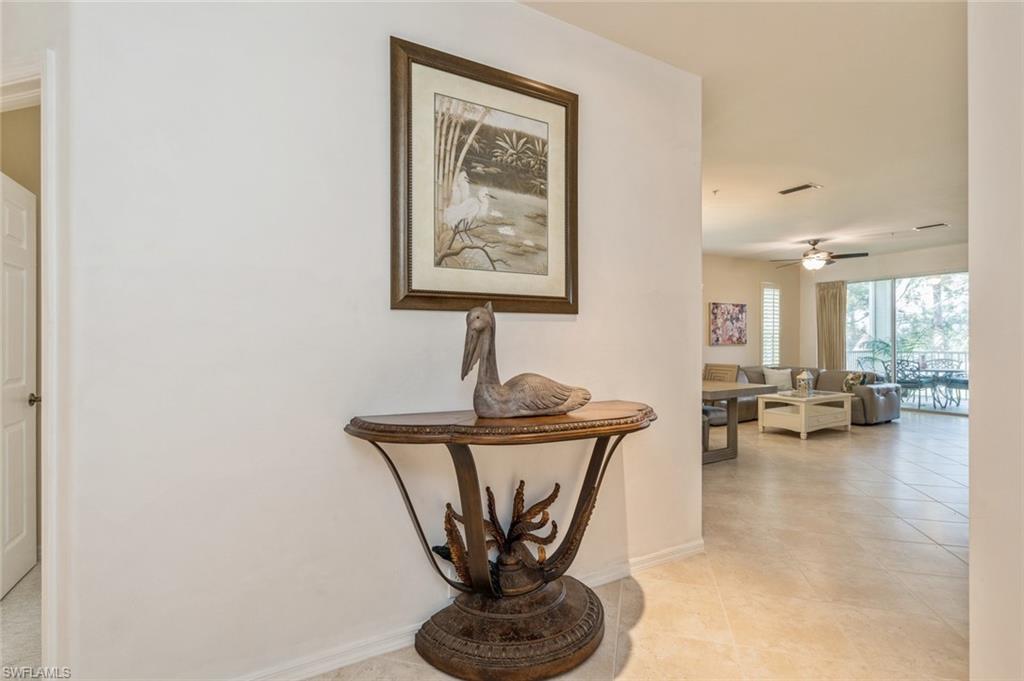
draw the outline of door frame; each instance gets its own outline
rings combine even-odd
[[[37,80],[40,111],[40,228],[38,232],[40,264],[38,297],[40,374],[36,381],[43,399],[39,405],[41,424],[39,443],[40,475],[41,575],[41,662],[43,666],[58,666],[67,651],[64,623],[67,613],[66,586],[68,582],[66,503],[68,488],[61,472],[68,469],[60,440],[60,375],[61,301],[66,298],[62,291],[58,265],[61,249],[59,202],[59,158],[57,153],[59,141],[57,83],[57,57],[54,50],[48,48],[32,61],[5,65],[1,88],[29,83]]]

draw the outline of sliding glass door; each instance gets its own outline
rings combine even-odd
[[[874,372],[888,381],[892,375],[893,323],[893,280],[881,280],[849,283],[847,289],[847,369]]]
[[[958,273],[895,279],[896,372],[897,380],[905,385],[905,401],[919,408],[966,413],[969,384],[968,347],[969,332],[968,319],[969,298],[967,273]]]
[[[969,399],[968,326],[969,284],[966,272],[848,283],[847,295],[847,365],[849,369],[871,371],[901,385],[904,406],[946,412],[967,413]]]

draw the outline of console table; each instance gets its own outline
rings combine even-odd
[[[415,646],[420,655],[436,668],[463,679],[488,680],[496,679],[525,680],[548,678],[578,666],[598,648],[604,633],[603,608],[595,592],[565,573],[575,558],[592,513],[602,481],[613,454],[625,435],[648,427],[657,417],[651,407],[634,401],[593,402],[567,415],[504,419],[481,419],[471,411],[460,411],[356,417],[345,428],[346,433],[370,442],[383,458],[395,480],[420,543],[433,570],[459,594],[453,603],[433,615],[416,634]],[[556,522],[546,537],[537,533],[549,522],[547,508],[554,500],[560,488],[527,508],[523,481],[516,492],[511,522],[503,529],[498,518],[493,495],[488,487],[486,516],[471,445],[518,445],[555,442],[596,438],[579,497],[564,540],[550,556],[542,548],[553,541],[557,532]],[[458,512],[448,504],[444,525],[448,544],[431,549],[398,469],[381,444],[445,444],[454,464],[461,506]],[[451,561],[459,578],[448,578],[433,554]],[[488,559],[491,549],[498,551],[495,560]],[[537,556],[526,545],[537,544]]]

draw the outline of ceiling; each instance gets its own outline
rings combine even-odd
[[[531,7],[703,77],[703,231],[705,252],[763,259],[797,256],[807,247],[799,242],[812,238],[828,238],[823,247],[838,252],[894,252],[967,241],[967,158],[966,9],[962,3],[664,3],[544,2]],[[781,196],[779,189],[815,182],[824,188]],[[913,226],[947,222],[951,227],[915,232]]]

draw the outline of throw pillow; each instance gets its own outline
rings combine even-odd
[[[842,391],[846,393],[852,393],[854,386],[863,384],[865,378],[865,374],[858,372],[851,372],[846,375],[844,381]]]
[[[769,385],[775,385],[781,390],[793,390],[792,373],[790,369],[773,369],[764,367],[765,382]]]

